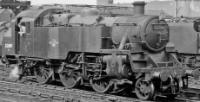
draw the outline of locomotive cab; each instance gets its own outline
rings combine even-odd
[[[12,31],[11,37],[12,39],[8,40],[11,42],[5,42],[13,45],[13,49],[8,48],[4,48],[4,55],[9,54],[19,54],[27,56],[35,56],[34,49],[35,47],[33,46],[36,46],[35,41],[38,38],[35,38],[35,34],[36,29],[35,29],[36,27],[44,24],[45,22],[41,18],[45,15],[49,13],[53,12],[57,10],[60,10],[60,8],[45,8],[39,7],[41,8],[33,8],[26,10],[18,15],[17,15],[16,19],[13,20],[11,25]]]

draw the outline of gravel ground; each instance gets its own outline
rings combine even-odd
[[[1,92],[0,90],[0,102],[63,102],[63,99],[62,101],[49,99],[45,99],[37,96],[23,95],[17,94],[17,93]],[[190,78],[189,81],[189,87],[191,88],[195,88],[200,89],[200,81],[197,81],[192,78]],[[0,77],[8,77],[9,75],[9,73],[12,68],[7,68],[6,70],[4,66],[4,69],[0,64]],[[68,100],[67,102],[69,102]]]
[[[0,92],[0,102],[64,102],[62,101],[54,100],[50,99],[46,99],[39,97],[35,96],[23,95],[12,93],[2,92],[4,93]]]
[[[192,88],[200,89],[200,80],[195,80],[192,78],[190,78],[189,83],[189,87]]]
[[[58,101],[50,99],[45,99],[37,96],[23,95],[15,93],[3,92],[0,91],[0,102],[64,102],[62,101]],[[4,77],[8,78],[9,76],[10,70],[11,72],[12,67],[10,68],[5,69],[5,67],[3,67],[0,63],[0,77]]]

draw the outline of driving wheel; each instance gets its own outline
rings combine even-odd
[[[106,78],[102,79],[90,79],[90,83],[92,87],[96,92],[103,93],[107,93],[111,91],[112,89],[113,84],[112,83],[109,78]]]
[[[48,83],[50,80],[51,75],[52,77],[53,71],[49,68],[47,68],[43,66],[39,66],[37,69],[36,74],[36,78],[38,83],[43,84]]]
[[[67,88],[73,88],[78,86],[82,83],[81,82],[80,72],[76,71],[72,70],[74,69],[69,69],[71,70],[68,70],[64,72],[59,73],[60,79],[63,85]]]

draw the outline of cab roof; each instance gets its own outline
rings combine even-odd
[[[31,8],[27,10],[23,11],[17,15],[17,18],[21,17],[26,18],[31,18],[35,20],[40,17],[43,16],[48,13],[57,11],[62,10],[64,10],[62,8],[58,7],[40,7],[36,8]]]

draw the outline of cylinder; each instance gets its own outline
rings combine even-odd
[[[134,15],[144,15],[145,6],[145,2],[143,1],[138,1],[133,3],[134,9]]]

